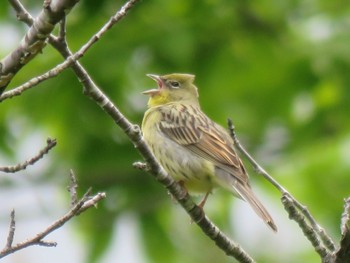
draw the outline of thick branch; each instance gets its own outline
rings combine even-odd
[[[46,41],[49,35],[53,30],[55,25],[70,11],[79,0],[45,0],[42,10],[31,26],[26,34],[21,41],[18,47],[0,61],[0,94],[1,94],[18,71],[41,51],[46,44]],[[18,5],[13,4],[14,7],[19,8]]]
[[[42,149],[41,149],[37,155],[22,163],[20,163],[14,166],[8,166],[0,167],[0,171],[8,173],[13,173],[26,169],[26,168],[28,165],[32,165],[42,158],[46,154],[54,147],[56,146],[57,142],[55,139],[48,138],[47,141],[47,145]]]
[[[89,82],[92,82],[86,71],[78,61],[102,36],[118,22],[125,17],[128,12],[139,0],[130,0],[113,16],[110,19],[99,31],[90,38],[88,42],[79,49],[76,53],[72,54],[68,48],[65,43],[62,43],[60,38],[55,38],[54,36],[50,36],[49,40],[52,45],[57,49],[66,60],[45,73],[39,76],[33,78],[22,85],[16,88],[6,92],[0,95],[0,102],[6,99],[22,94],[22,92],[31,88],[48,79],[55,77],[68,67],[72,66],[75,73],[78,77],[83,86],[90,85]],[[29,12],[23,11],[27,14]]]

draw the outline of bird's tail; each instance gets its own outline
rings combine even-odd
[[[228,171],[218,167],[216,167],[215,172],[217,177],[217,183],[237,196],[248,202],[254,210],[274,232],[277,232],[277,228],[272,218],[265,208],[253,192],[248,182],[248,175],[243,171],[245,173],[241,177],[246,178],[247,180],[245,181],[237,179],[237,177],[233,175]]]
[[[236,191],[242,199],[243,199],[249,203],[254,210],[264,221],[274,232],[277,232],[277,227],[273,220],[271,216],[266,209],[258,199],[248,184],[241,184],[243,183],[237,181],[234,187]]]

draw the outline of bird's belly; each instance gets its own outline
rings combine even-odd
[[[178,144],[167,138],[159,138],[163,143],[157,148],[154,143],[149,143],[154,154],[166,171],[177,181],[182,181],[189,192],[205,193],[211,191],[215,185],[214,174],[214,165],[210,162],[196,155],[185,147]],[[157,139],[156,136],[152,139]]]

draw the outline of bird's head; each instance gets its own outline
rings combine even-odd
[[[189,103],[194,103],[198,104],[198,96],[197,87],[193,83],[195,76],[190,74],[183,74],[176,73],[160,76],[152,74],[147,74],[147,76],[151,78],[157,82],[159,88],[145,91],[142,93],[150,96],[148,106],[151,107],[162,105],[172,102],[185,101]]]

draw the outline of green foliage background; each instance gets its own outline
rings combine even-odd
[[[350,79],[349,24],[350,6],[341,1],[282,1],[206,0],[202,1],[174,0],[140,1],[129,15],[96,44],[81,61],[95,81],[131,121],[140,124],[146,107],[146,99],[140,92],[154,86],[153,82],[145,77],[146,73],[186,72],[195,74],[202,107],[219,124],[226,125],[226,117],[232,117],[239,136],[248,149],[271,174],[308,207],[319,221],[335,238],[339,239],[339,223],[344,197],[349,196],[350,148]],[[0,103],[0,145],[2,155],[15,158],[17,138],[11,128],[14,123],[23,123],[21,133],[23,137],[40,129],[60,142],[49,170],[36,183],[50,180],[65,185],[65,179],[55,177],[58,170],[73,168],[78,175],[81,192],[91,185],[95,191],[107,191],[108,198],[98,209],[78,218],[79,233],[89,246],[85,262],[97,262],[109,244],[115,220],[127,211],[133,213],[139,221],[142,240],[149,262],[233,262],[209,242],[196,227],[189,227],[186,216],[174,216],[174,210],[181,210],[170,199],[164,189],[151,177],[132,168],[132,163],[140,158],[132,145],[113,122],[92,102],[82,95],[82,87],[71,71],[67,70],[58,77],[48,81],[16,98]],[[67,37],[72,51],[76,50],[96,32],[122,3],[121,1],[88,1],[82,0],[67,18]],[[62,61],[56,51],[48,46],[43,53],[21,70],[12,83],[10,88],[20,84]],[[210,217],[234,238],[234,231],[228,227],[228,211],[234,199],[220,193],[212,197],[220,207]],[[259,185],[283,214],[277,191],[252,174],[253,185]],[[16,20],[11,8],[0,8],[0,22],[10,23],[24,33],[26,28]],[[287,258],[282,262],[320,262],[310,246],[309,252],[293,255],[293,261]],[[259,262],[273,262],[276,255],[252,252]],[[25,5],[34,11],[40,9],[41,1],[24,1]],[[0,186],[7,187],[12,181],[8,180]],[[0,57],[5,56],[7,51],[2,51]]]

